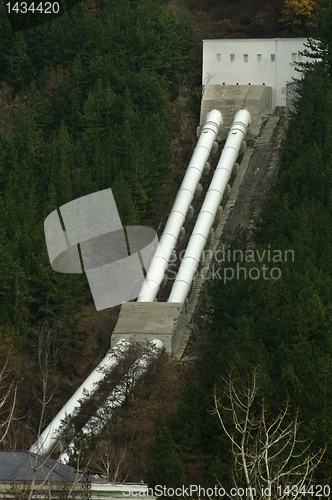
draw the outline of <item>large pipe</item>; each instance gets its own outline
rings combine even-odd
[[[241,110],[236,114],[211,183],[190,239],[183,259],[169,297],[168,302],[183,303],[186,299],[188,295],[199,264],[202,252],[205,246],[219,207],[222,200],[224,191],[231,176],[232,170],[238,156],[243,141],[246,136],[250,123],[250,116],[249,112],[245,110]]]
[[[91,398],[97,389],[99,384],[124,355],[130,346],[131,343],[121,338],[112,349],[108,351],[106,355],[103,359],[77,390],[39,437],[29,450],[40,455],[48,456],[53,451],[65,429],[67,428],[69,420],[79,412],[81,404]]]
[[[127,373],[125,377],[112,391],[106,400],[98,410],[94,416],[90,418],[88,422],[84,426],[80,432],[84,436],[96,435],[101,431],[105,424],[105,414],[107,414],[107,419],[109,420],[115,409],[121,406],[124,402],[128,393],[128,385],[131,390],[147,370],[153,360],[158,356],[163,346],[163,342],[159,339],[155,339],[149,343],[148,350],[140,357],[135,361]],[[60,461],[63,463],[68,463],[70,459],[70,455],[76,446],[73,440],[66,448],[60,457]]]
[[[198,141],[189,164],[164,230],[157,249],[149,267],[146,278],[139,293],[138,302],[153,302],[157,295],[171,256],[173,250],[177,242],[181,229],[186,218],[187,213],[192,201],[206,163],[210,155],[210,151],[217,136],[222,122],[222,117],[220,112],[216,110],[212,110],[207,117]]]

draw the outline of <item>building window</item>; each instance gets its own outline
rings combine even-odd
[[[260,61],[261,61],[262,57],[262,54],[257,54],[257,60]]]
[[[221,60],[221,54],[216,54],[216,58],[219,63]]]
[[[292,61],[296,61],[296,56],[297,54],[296,53],[292,53]]]
[[[298,53],[298,61],[301,62],[302,60],[302,55],[299,51]]]
[[[275,60],[275,54],[271,54],[271,61],[274,62]]]
[[[244,62],[248,62],[248,54],[244,54]]]
[[[230,54],[230,61],[233,62],[234,62],[235,58],[235,54]]]

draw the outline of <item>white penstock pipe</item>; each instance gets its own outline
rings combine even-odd
[[[231,176],[232,170],[238,156],[243,141],[246,136],[250,122],[250,116],[249,112],[245,110],[241,110],[236,114],[211,183],[195,225],[193,232],[190,239],[183,259],[169,297],[168,302],[179,303],[184,303],[188,295],[199,264],[202,252],[205,246],[218,209],[222,200],[225,189]]]
[[[97,411],[95,415],[89,419],[89,420],[82,429],[81,432],[84,436],[96,435],[101,431],[105,424],[105,414],[107,420],[109,420],[114,410],[123,404],[128,394],[128,386],[131,390],[138,380],[147,370],[153,360],[158,356],[163,346],[163,342],[159,339],[155,339],[148,344],[153,348],[150,352],[149,350],[136,360],[127,373],[126,377],[113,389],[107,399]],[[76,446],[73,440],[59,458],[62,463],[68,463],[70,459],[70,455]]]
[[[71,418],[80,412],[81,403],[85,402],[91,398],[97,389],[99,384],[110,371],[113,367],[117,365],[130,346],[131,343],[121,338],[112,349],[108,351],[106,355],[103,359],[77,390],[39,437],[29,450],[40,455],[47,456],[52,452],[68,425]]]
[[[207,117],[198,141],[187,169],[172,209],[169,216],[158,246],[148,270],[146,279],[143,284],[137,302],[153,302],[157,295],[171,256],[173,250],[176,244],[182,227],[186,218],[187,213],[193,199],[205,165],[210,155],[211,149],[220,129],[222,122],[222,118],[221,113],[217,110],[212,110]]]

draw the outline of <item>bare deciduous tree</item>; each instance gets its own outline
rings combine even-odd
[[[19,420],[17,413],[17,408],[19,385],[21,381],[20,368],[21,359],[16,353],[10,338],[2,336],[0,326],[0,448],[8,448],[8,436],[12,430],[13,424]]]
[[[71,477],[59,484],[52,484],[52,476],[60,464],[60,460],[49,461],[47,457],[31,454],[30,459],[24,463],[30,471],[24,484],[14,476],[11,490],[13,497],[25,500],[32,500],[36,498],[48,498],[65,500],[73,498],[90,498],[89,489],[82,480],[86,475],[87,470],[80,471],[80,462],[76,463],[76,473],[73,468]],[[38,391],[33,389],[34,396],[40,405],[36,412],[39,417],[37,435],[40,436],[42,429],[45,425],[46,413],[55,393],[56,387],[55,383],[57,367],[60,359],[61,351],[65,348],[68,341],[64,335],[59,322],[52,326],[46,322],[38,328],[35,328],[35,337],[37,341],[35,345],[36,361],[38,366],[40,387]],[[14,448],[8,444],[7,434],[13,423],[17,418],[15,414],[19,384],[19,374],[15,353],[8,341],[4,342],[7,351],[0,352],[0,441],[5,447]]]
[[[228,406],[223,405],[215,390],[214,394],[215,408],[214,412],[217,414],[223,429],[230,441],[233,458],[233,477],[234,485],[241,493],[244,489],[244,495],[233,496],[228,498],[245,498],[249,496],[250,500],[254,500],[258,498],[282,500],[291,493],[293,500],[303,495],[305,489],[310,483],[313,472],[322,459],[325,449],[315,453],[310,453],[310,443],[303,446],[304,441],[299,438],[299,428],[300,424],[297,411],[294,419],[290,418],[290,406],[288,401],[277,417],[268,421],[268,415],[264,397],[261,397],[258,405],[259,411],[254,411],[258,397],[257,372],[254,371],[252,378],[248,378],[246,386],[240,391],[236,390],[231,373],[225,387],[225,395],[228,400]],[[232,431],[227,426],[224,412],[230,412],[233,424]]]
[[[16,404],[18,387],[17,380],[11,376],[13,376],[13,371],[10,365],[10,359],[8,356],[3,366],[0,371],[0,439],[0,443],[4,442],[5,440],[11,424],[14,420],[14,416]]]
[[[126,470],[128,465],[126,460],[127,450],[128,449],[124,448],[118,449],[112,446],[110,442],[104,441],[99,441],[95,454],[95,462],[92,460],[91,466],[93,467],[106,478],[107,481],[115,482],[119,481],[119,477],[124,478],[123,482],[127,479],[128,473]]]
[[[41,435],[41,430],[44,425],[45,413],[47,406],[53,398],[55,391],[53,384],[54,375],[56,368],[58,349],[54,347],[53,336],[53,328],[49,327],[47,323],[44,323],[40,330],[36,330],[36,336],[38,340],[37,349],[38,347],[38,355],[39,375],[42,386],[42,396],[39,398],[35,391],[35,396],[41,406],[41,413],[39,421],[38,435]]]

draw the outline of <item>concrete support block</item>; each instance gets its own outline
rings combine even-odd
[[[192,218],[194,214],[194,209],[192,205],[190,205],[188,210],[187,217],[188,220],[192,219]]]
[[[203,171],[203,175],[208,175],[210,171],[211,167],[210,163],[208,162],[207,162],[204,167]]]
[[[223,197],[223,201],[225,201],[229,196],[231,192],[231,188],[229,184],[228,183],[225,189]]]
[[[215,155],[218,152],[219,146],[217,141],[214,141],[211,151],[211,155]]]
[[[222,113],[223,119],[223,126],[219,134],[218,139],[222,138],[226,138],[226,131],[231,125],[237,111],[241,109],[247,109],[251,115],[251,124],[249,130],[249,139],[258,135],[259,130],[262,120],[262,116],[267,113],[270,114],[272,111],[272,88],[264,85],[217,85],[209,84],[204,93],[201,103],[200,125],[202,126],[205,122],[206,117],[209,111],[213,109],[217,109]]]
[[[244,154],[246,152],[247,148],[247,142],[245,141],[243,141],[240,149],[240,154]]]
[[[199,183],[196,190],[195,195],[195,196],[200,197],[201,193],[202,193],[202,189],[203,189],[201,184]]]
[[[239,168],[239,164],[237,163],[236,162],[233,168],[232,174],[236,176],[238,174]]]
[[[222,217],[223,213],[223,207],[221,206],[220,205],[217,211],[216,218],[216,222],[219,223]]]
[[[122,338],[135,341],[145,345],[146,341],[150,341],[156,338],[161,340],[164,344],[166,352],[170,354],[176,350],[180,341],[183,332],[186,326],[186,317],[184,304],[180,303],[156,302],[151,303],[137,302],[130,302],[122,304],[118,321],[111,337],[111,348],[115,345],[118,340]]]

